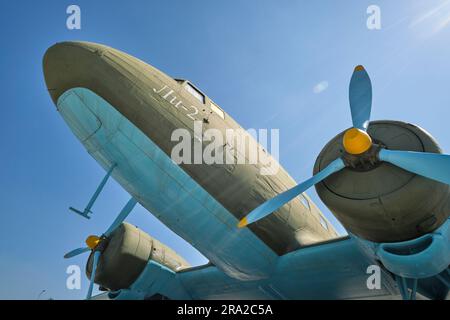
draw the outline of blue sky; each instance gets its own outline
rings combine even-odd
[[[351,124],[347,94],[350,77],[355,64],[364,64],[372,79],[374,94],[372,118],[402,120],[420,125],[435,136],[445,151],[450,150],[448,121],[450,114],[450,5],[449,1],[426,0],[370,1],[359,0],[339,1],[210,1],[204,0],[188,1],[19,1],[1,2],[0,33],[2,41],[1,67],[0,142],[0,299],[20,298],[35,299],[42,290],[48,290],[41,298],[73,299],[84,298],[88,283],[83,276],[82,290],[66,290],[66,268],[72,264],[85,265],[86,255],[67,261],[62,258],[64,253],[83,244],[86,235],[103,232],[128,199],[127,194],[112,180],[94,207],[94,218],[88,221],[68,212],[68,206],[83,207],[105,172],[85,151],[56,112],[45,87],[42,71],[42,57],[47,47],[62,40],[83,40],[103,43],[127,52],[153,65],[172,76],[189,79],[205,92],[245,128],[280,128],[280,161],[297,181],[310,177],[315,158],[327,141]],[[142,207],[137,207],[128,220],[176,250],[194,265],[207,262],[199,253],[148,214]],[[82,12],[82,29],[71,31],[66,28],[66,7],[71,4],[80,5]],[[372,4],[381,6],[382,30],[368,30],[366,8]],[[344,232],[312,189],[309,194],[340,232]]]

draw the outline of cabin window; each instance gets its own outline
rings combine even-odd
[[[326,221],[322,216],[323,215],[319,215],[320,223],[324,229],[328,230],[328,225]]]
[[[188,92],[198,100],[204,104],[205,102],[205,96],[198,90],[191,85],[192,84],[186,83],[185,88]]]
[[[310,206],[309,202],[303,194],[300,194],[299,198],[301,203],[302,203],[302,204],[306,209],[310,210]]]
[[[212,111],[213,111],[218,115],[219,115],[220,118],[225,119],[225,115],[223,111],[216,105],[213,103],[211,103],[211,107]]]

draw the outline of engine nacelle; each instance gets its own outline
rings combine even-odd
[[[174,271],[181,270],[190,266],[186,261],[170,248],[150,236],[136,227],[127,223],[123,223],[111,236],[107,246],[100,258],[96,272],[95,283],[106,289],[114,291],[127,288],[134,283],[146,266],[150,259]],[[86,267],[86,273],[89,279],[91,274],[93,259],[93,253],[90,254]]]
[[[417,238],[435,230],[443,224],[450,214],[450,190],[448,185],[413,174],[388,163],[380,162],[373,164],[363,164],[359,167],[343,169],[315,186],[320,198],[349,232],[361,238],[375,242],[399,242]],[[370,123],[368,131],[374,142],[393,150],[404,150],[422,152],[441,153],[439,146],[430,134],[418,127],[410,124],[394,121],[376,121]],[[321,152],[316,161],[314,168],[314,175],[345,152],[342,144],[343,132],[330,141]]]

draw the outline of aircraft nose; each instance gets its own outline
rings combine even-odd
[[[86,74],[85,70],[89,70],[91,74],[95,74],[98,67],[99,60],[107,48],[102,45],[93,43],[69,41],[58,43],[50,47],[46,52],[43,59],[43,68],[44,76],[47,88],[55,104],[59,96],[69,89],[76,87],[85,87],[90,85],[96,79]]]

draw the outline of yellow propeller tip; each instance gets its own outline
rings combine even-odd
[[[361,65],[359,65],[355,67],[355,71],[363,71],[366,69]]]
[[[243,228],[247,226],[248,225],[248,221],[247,217],[244,217],[244,218],[240,220],[237,226],[239,227],[237,228]]]

